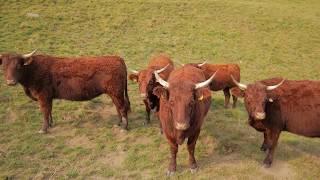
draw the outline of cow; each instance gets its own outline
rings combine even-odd
[[[53,99],[62,99],[74,101],[82,101],[89,100],[103,94],[109,95],[116,107],[120,121],[119,123],[124,129],[128,129],[128,123],[127,114],[130,109],[130,103],[127,91],[127,70],[124,61],[121,57],[115,56],[87,57],[68,58],[62,57],[55,57],[47,55],[36,55],[36,50],[32,52],[24,55],[13,53],[2,54],[0,57],[0,65],[2,65],[7,85],[13,86],[19,83],[22,85],[26,95],[33,100],[38,101],[41,110],[44,116],[42,128],[38,133],[47,133],[49,127],[51,127],[53,122],[51,113],[52,109],[52,103]]]
[[[240,83],[234,79],[235,85],[236,83],[239,89],[232,89],[232,93],[239,97],[243,97],[245,106],[249,117],[249,125],[256,129],[258,131],[264,133],[264,140],[260,150],[268,152],[262,164],[267,168],[271,166],[273,159],[275,149],[281,132],[286,131],[291,133],[308,137],[320,137],[320,81],[302,80],[285,80],[281,78],[272,78],[263,80],[247,85]]]
[[[150,111],[158,112],[159,110],[159,99],[153,93],[153,89],[158,86],[160,85],[160,84],[156,82],[153,71],[157,70],[162,69],[164,70],[161,72],[159,72],[160,76],[165,80],[167,80],[170,74],[173,70],[174,69],[174,65],[172,61],[168,56],[164,54],[160,54],[160,55],[153,57],[146,68],[140,71],[132,70],[133,73],[129,75],[129,79],[139,84],[139,90],[141,98],[143,98],[143,101],[145,105],[146,113],[145,123],[147,124],[150,123]],[[164,69],[163,69],[164,67],[168,67]]]
[[[209,64],[205,62],[201,63],[190,63],[190,64],[203,70],[206,76],[206,78],[208,78],[219,69],[219,73],[218,73],[213,81],[210,85],[210,89],[213,91],[218,91],[223,90],[225,98],[225,102],[224,104],[225,108],[229,108],[230,96],[230,89],[236,86],[230,77],[230,75],[234,75],[232,76],[238,81],[240,81],[240,69],[239,65],[235,64]],[[233,105],[231,106],[235,109],[237,101],[237,97],[233,95],[232,94],[233,101]]]
[[[162,86],[154,88],[153,92],[160,100],[160,105],[159,116],[163,131],[169,143],[171,152],[171,161],[167,173],[168,176],[173,175],[176,170],[176,155],[178,151],[178,145],[182,145],[186,138],[188,139],[187,144],[189,155],[189,163],[191,172],[195,172],[198,167],[194,156],[195,146],[205,117],[210,108],[211,102],[211,92],[207,87],[211,82],[216,74],[212,75],[207,81],[202,70],[190,65],[186,65],[173,71],[170,75],[167,82],[160,77],[157,71],[155,71],[155,76],[157,80]]]

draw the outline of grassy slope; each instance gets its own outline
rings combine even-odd
[[[145,66],[149,57],[160,52],[166,52],[176,60],[184,63],[201,61],[207,59],[213,63],[237,63],[241,66],[243,83],[274,76],[282,76],[292,79],[320,79],[320,19],[320,2],[316,0],[301,1],[297,0],[264,1],[252,0],[230,1],[226,0],[208,1],[162,1],[158,0],[142,1],[127,1],[33,0],[27,3],[16,0],[0,0],[0,52],[12,51],[27,52],[37,48],[43,53],[55,55],[70,56],[118,54],[124,57],[129,68],[139,69]],[[36,133],[40,126],[42,117],[38,109],[38,105],[27,98],[23,93],[21,87],[8,87],[4,85],[2,70],[0,72],[0,177],[34,178],[55,177],[65,178],[78,177],[104,178],[108,177],[123,178],[163,178],[168,163],[169,151],[165,138],[159,135],[157,119],[153,119],[150,127],[142,126],[144,115],[143,107],[137,91],[137,85],[130,83],[129,88],[133,111],[130,116],[130,133],[121,132],[119,128],[114,126],[117,120],[114,108],[107,97],[102,96],[91,101],[81,103],[62,101],[55,101],[53,115],[56,125],[49,135],[40,135]],[[254,179],[258,177],[263,179],[302,178],[313,179],[320,176],[320,143],[318,139],[310,139],[283,133],[277,150],[273,167],[265,171],[260,165],[265,155],[258,150],[263,136],[247,125],[247,116],[242,104],[235,110],[224,110],[222,93],[214,93],[212,107],[198,142],[196,154],[201,170],[193,176],[187,169],[187,151],[183,145],[178,155],[178,172],[175,178],[203,178]],[[25,15],[29,13],[37,13],[41,16],[35,19]]]

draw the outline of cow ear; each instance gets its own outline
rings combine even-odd
[[[203,88],[196,90],[196,98],[198,101],[202,101],[208,99],[208,98],[211,99],[211,91],[207,88]]]
[[[138,74],[130,74],[129,77],[130,80],[136,82],[138,82]]]
[[[168,92],[164,87],[160,86],[156,87],[153,89],[153,94],[157,96],[160,100],[160,98],[165,98],[167,101],[169,97]]]
[[[267,92],[267,101],[271,103],[272,103],[280,98],[279,97],[276,93],[273,92],[275,91],[270,91],[272,92]]]
[[[235,88],[231,88],[231,90],[230,90],[232,95],[233,95],[239,98],[243,98],[244,96],[244,91],[237,87],[233,87]]]
[[[29,58],[24,58],[24,64],[22,64],[26,66],[29,65],[33,62],[33,57],[27,57]]]

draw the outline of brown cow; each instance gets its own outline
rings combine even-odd
[[[176,155],[178,151],[178,145],[183,144],[184,140],[188,138],[187,144],[189,155],[189,163],[191,171],[193,172],[198,168],[194,155],[195,146],[205,117],[210,108],[211,100],[211,92],[207,87],[215,76],[213,74],[207,81],[202,70],[190,65],[186,65],[179,69],[175,70],[171,73],[167,82],[160,77],[155,70],[155,76],[157,80],[163,87],[156,87],[153,92],[160,98],[160,106],[159,117],[162,125],[163,131],[169,143],[171,151],[171,161],[168,170],[167,175],[172,175],[176,170]]]
[[[230,77],[230,75],[234,75],[232,76],[238,81],[240,81],[240,69],[239,65],[235,64],[209,64],[205,62],[204,63],[198,64],[191,63],[193,64],[190,64],[196,66],[205,71],[206,78],[208,78],[219,69],[219,71],[216,76],[212,83],[210,85],[210,89],[213,91],[218,91],[223,90],[225,98],[225,108],[228,108],[230,99],[230,89],[236,86]],[[233,106],[231,107],[236,108],[237,98],[236,96],[232,95],[233,101]]]
[[[170,74],[173,70],[174,69],[174,65],[172,61],[167,55],[162,54],[160,55],[155,57],[151,59],[147,68],[142,70],[138,71],[133,70],[133,74],[129,75],[130,80],[137,82],[138,81],[140,94],[143,99],[144,105],[145,103],[146,113],[146,123],[150,123],[150,112],[152,109],[155,113],[159,111],[159,100],[152,92],[154,88],[160,85],[160,84],[156,82],[153,71],[154,72],[156,70],[163,69],[163,71],[159,72],[160,76],[165,80],[167,80]]]
[[[309,137],[320,137],[320,81],[316,81],[302,80],[298,81],[292,80],[283,80],[280,78],[273,78],[256,82],[252,84],[246,85],[238,83],[236,80],[234,81],[242,91],[232,90],[234,94],[240,97],[244,97],[245,106],[248,112],[249,120],[249,124],[257,130],[264,133],[264,141],[261,147],[261,151],[267,151],[267,155],[263,162],[265,167],[270,167],[272,163],[275,149],[281,131],[287,131],[292,133]]]
[[[51,112],[53,99],[63,99],[75,101],[80,101],[89,100],[102,94],[108,94],[111,98],[116,107],[120,119],[119,124],[123,123],[123,128],[127,129],[128,124],[127,119],[127,114],[130,109],[130,103],[127,92],[127,73],[126,66],[122,58],[115,56],[68,58],[61,58],[44,55],[34,55],[35,51],[27,55],[13,54],[12,53],[0,55],[0,64],[2,64],[4,74],[7,84],[11,86],[20,83],[23,87],[25,92],[30,98],[39,102],[40,108],[44,115],[44,119],[42,128],[38,133],[46,133],[48,129],[52,124],[52,119]]]

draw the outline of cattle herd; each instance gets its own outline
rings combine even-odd
[[[150,123],[150,113],[152,112],[160,119],[160,129],[165,135],[170,146],[171,158],[168,169],[167,175],[172,175],[176,170],[176,157],[179,147],[187,138],[187,147],[189,154],[189,164],[191,172],[195,172],[198,167],[194,156],[196,143],[200,133],[202,125],[211,105],[211,91],[223,90],[225,97],[225,107],[228,108],[231,95],[233,99],[232,108],[236,108],[237,97],[243,98],[248,115],[249,125],[264,134],[261,150],[268,152],[263,162],[265,167],[271,167],[274,153],[281,131],[286,131],[308,137],[320,137],[320,81],[302,80],[286,80],[282,78],[272,78],[259,81],[247,85],[240,83],[240,67],[236,64],[225,64],[191,63],[175,68],[172,60],[166,55],[160,55],[152,59],[146,68],[138,71],[132,69],[132,74],[128,75],[126,65],[123,59],[117,56],[66,58],[43,55],[36,55],[36,50],[28,54],[22,54],[8,53],[0,55],[0,62],[7,85],[21,84],[27,96],[38,102],[44,117],[42,127],[38,133],[47,133],[49,128],[53,126],[52,111],[52,99],[64,99],[74,101],[80,101],[89,100],[105,93],[110,96],[116,108],[119,118],[119,125],[124,129],[128,130],[128,114],[130,110],[130,104],[127,87],[127,77],[139,84],[139,91],[146,108],[146,123]]]

